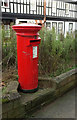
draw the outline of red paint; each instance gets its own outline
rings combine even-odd
[[[26,24],[21,24],[12,26],[12,28],[16,31],[17,39],[17,50],[18,66],[18,74],[19,78],[18,80],[20,84],[21,88],[21,89],[26,90],[31,90],[37,88],[38,84],[38,58],[39,48],[40,40],[42,40],[38,37],[38,33],[37,33],[41,28],[41,26],[33,24],[28,24],[24,23]],[[35,58],[33,58],[33,47],[36,46],[37,46],[37,57]]]

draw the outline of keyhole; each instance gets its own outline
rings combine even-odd
[[[33,37],[36,39],[37,37],[38,36]]]

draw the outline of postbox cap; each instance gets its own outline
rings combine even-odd
[[[37,34],[37,33],[41,28],[41,26],[39,25],[28,23],[21,23],[23,24],[13,25],[12,28],[18,33],[27,35],[30,34]]]
[[[23,23],[21,24],[13,25],[13,27],[40,27],[41,29],[41,26],[39,25],[28,23]]]

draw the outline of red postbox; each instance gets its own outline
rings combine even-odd
[[[41,26],[33,24],[32,24],[22,23],[24,24],[14,25],[11,27],[16,31],[17,39],[17,50],[18,66],[18,72],[19,80],[18,78],[19,84],[20,88],[19,86],[20,91],[25,92],[35,92],[38,88],[38,58],[39,48],[40,40],[41,40],[38,33],[37,33],[41,28]]]

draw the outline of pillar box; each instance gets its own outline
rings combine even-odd
[[[38,88],[38,58],[39,48],[40,40],[41,40],[39,36],[38,32],[41,28],[41,26],[35,24],[31,24],[23,23],[24,24],[14,25],[11,27],[16,31],[17,39],[17,51],[18,67],[18,72],[19,80],[18,78],[19,84],[19,90],[23,92],[35,92]]]

